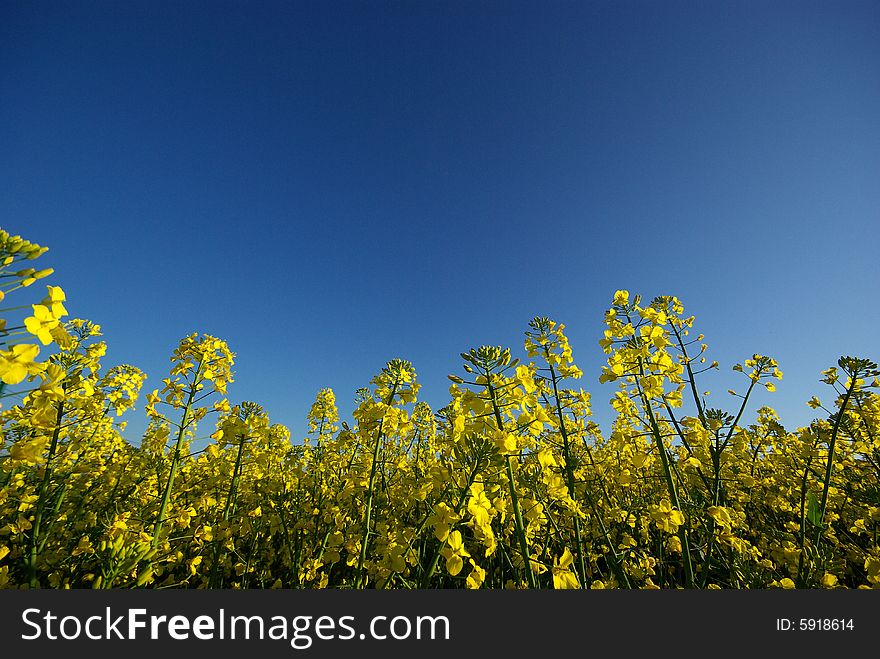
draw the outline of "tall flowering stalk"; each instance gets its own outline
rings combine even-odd
[[[147,413],[153,420],[168,424],[177,430],[174,437],[168,474],[162,488],[161,502],[155,520],[151,536],[152,547],[157,548],[164,539],[163,529],[167,520],[175,480],[182,460],[185,456],[186,439],[194,434],[196,424],[208,414],[209,408],[202,404],[208,398],[217,395],[225,395],[228,383],[232,381],[231,368],[235,359],[225,342],[212,336],[192,334],[182,340],[171,358],[174,365],[161,391],[156,390],[148,396]],[[168,415],[158,411],[159,404],[180,414],[179,421],[171,420]],[[222,410],[228,405],[224,400],[215,401],[215,409]]]
[[[469,413],[467,417],[462,417],[462,430],[491,439],[503,465],[503,472],[514,520],[515,544],[527,586],[532,589],[538,587],[531,554],[520,493],[518,487],[519,457],[533,435],[539,434],[548,418],[535,399],[524,400],[528,395],[520,386],[520,382],[507,374],[517,367],[518,360],[512,360],[510,350],[495,346],[483,346],[460,355],[465,361],[464,370],[473,377],[473,381],[458,379],[460,383],[477,387],[476,391],[453,391],[453,397],[461,397],[457,404]],[[533,501],[529,511],[540,516],[540,507]],[[477,500],[486,498],[481,489]]]
[[[572,412],[573,407],[580,406],[588,411],[589,398],[582,390],[578,392],[563,388],[564,381],[569,378],[578,379],[584,374],[574,363],[569,342],[564,333],[565,326],[545,317],[536,317],[529,323],[530,331],[526,332],[525,350],[530,358],[540,358],[542,366],[534,368],[540,373],[538,380],[541,385],[542,394],[552,411],[554,426],[560,441],[555,442],[556,435],[552,432],[544,441],[549,445],[539,457],[549,495],[556,498],[563,508],[570,511],[574,540],[575,552],[569,563],[574,563],[576,578],[568,578],[569,570],[561,569],[558,564],[554,571],[554,583],[556,587],[577,586],[586,582],[586,550],[582,530],[582,518],[585,516],[576,500],[578,490],[575,473],[577,469],[575,449],[572,436],[576,431],[577,423]],[[535,388],[528,382],[532,372],[519,366],[518,376],[527,388]],[[564,484],[556,482],[561,471]]]
[[[408,415],[401,405],[415,402],[419,387],[415,381],[416,373],[409,361],[396,359],[389,362],[372,381],[375,390],[362,402],[354,414],[359,423],[359,433],[371,452],[363,512],[363,519],[354,585],[359,589],[365,588],[369,579],[365,565],[373,534],[373,511],[377,490],[377,483],[382,453],[387,438],[397,432],[400,425],[409,423]]]

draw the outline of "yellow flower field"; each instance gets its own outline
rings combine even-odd
[[[761,386],[771,391],[782,374],[773,358],[757,354],[733,367],[743,380],[732,410],[709,409],[701,395],[700,373],[719,365],[705,361],[703,339],[676,297],[646,299],[618,290],[605,316],[603,382],[619,383],[609,435],[591,420],[591,402],[561,322],[534,317],[517,349],[482,345],[461,355],[445,407],[435,410],[420,400],[414,365],[395,358],[359,392],[353,420],[341,421],[331,389],[320,390],[308,416],[310,438],[300,444],[255,402],[234,403],[233,352],[221,338],[194,334],[181,339],[162,387],[145,395],[150,423],[139,447],[122,438],[120,416],[134,405],[146,376],[132,365],[104,369],[100,326],[68,316],[63,288],[52,285],[32,294],[52,272],[30,266],[46,249],[0,230],[0,380],[0,587],[11,588],[778,588],[880,588],[880,401],[876,363],[847,356],[821,374],[825,385],[809,402],[820,417],[806,428],[787,428],[769,407],[751,408],[752,393]],[[193,447],[197,426],[212,442]],[[21,325],[8,312],[25,307]]]

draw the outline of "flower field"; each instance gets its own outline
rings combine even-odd
[[[340,420],[333,390],[320,389],[308,415],[309,438],[297,442],[255,402],[235,402],[233,381],[234,353],[221,338],[194,334],[181,339],[162,387],[145,395],[149,425],[138,447],[123,439],[121,415],[137,401],[145,375],[134,366],[101,367],[105,349],[98,324],[68,316],[63,288],[43,283],[53,272],[32,267],[46,249],[0,230],[0,432],[0,588],[592,588],[880,588],[880,402],[877,364],[851,356],[822,372],[822,388],[809,402],[818,416],[808,427],[787,428],[770,407],[753,408],[753,392],[783,377],[773,358],[756,354],[733,367],[742,381],[730,410],[711,408],[701,394],[700,374],[719,365],[704,358],[706,345],[680,300],[666,296],[647,300],[619,290],[605,314],[606,332],[600,344],[608,359],[599,380],[620,384],[612,403],[616,416],[607,433],[591,420],[591,400],[561,323],[538,316],[524,328],[524,344],[515,348],[482,346],[461,354],[445,406],[436,410],[420,400],[416,369],[407,361],[392,359],[358,394],[353,420]]]

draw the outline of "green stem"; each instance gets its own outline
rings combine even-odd
[[[857,385],[857,377],[858,373],[853,373],[838,414],[836,415],[829,444],[828,456],[824,478],[822,495],[819,508],[819,524],[816,531],[816,544],[821,539],[827,505],[828,494],[832,475],[834,454],[837,439],[841,423],[845,415],[849,400]]]
[[[357,570],[356,589],[363,589],[366,585],[367,578],[364,572],[364,566],[368,549],[369,536],[371,532],[372,510],[377,469],[382,442],[384,438],[383,429],[384,415],[378,426],[376,440],[374,444],[370,474],[368,484],[367,500],[365,505],[364,528],[362,535]],[[392,402],[399,383],[395,381],[390,393],[386,406],[390,406]]]
[[[649,399],[642,393],[643,402],[647,411],[652,432],[660,456],[669,495],[673,507],[678,510],[682,510],[670,463],[669,457]],[[684,563],[685,588],[694,588],[694,577],[689,545],[689,539],[687,529],[687,519],[685,523],[679,526],[679,536],[682,546],[682,554]]]
[[[505,459],[509,489],[514,515],[516,533],[520,552],[522,556],[527,582],[530,588],[537,589],[536,580],[531,568],[529,550],[524,528],[520,506],[516,488],[512,464],[513,456],[507,455]],[[497,401],[495,389],[491,385],[491,373],[487,370],[486,374],[487,386],[490,395],[498,431],[503,431],[504,427]]]
[[[422,578],[421,589],[428,589],[430,581],[439,561],[441,554],[447,543],[447,540],[443,540],[437,548]],[[479,472],[479,461],[474,467],[469,476],[466,484],[462,491],[458,502],[453,511],[456,516],[460,514],[468,495],[470,488]],[[425,524],[429,516],[422,523]],[[385,581],[387,586],[388,580]]]
[[[688,377],[690,388],[697,410],[699,419],[705,428],[706,423],[705,412],[696,387],[695,380],[695,375],[691,367],[691,362],[678,327],[672,324],[674,334],[675,334],[678,344],[684,358],[684,362]]]
[[[30,541],[30,548],[27,565],[30,587],[35,588],[40,587],[36,569],[39,550],[39,539],[46,504],[47,494],[52,476],[52,464],[57,448],[64,411],[64,404],[62,400],[58,404],[55,427],[53,433],[42,480],[40,485]]]
[[[224,530],[226,524],[229,520],[234,509],[235,503],[241,471],[244,444],[247,438],[243,436],[239,436],[239,443],[231,483],[223,513]],[[210,581],[212,588],[218,588],[222,587],[222,576],[220,572],[220,562],[223,557],[223,544],[219,536],[215,541],[212,571],[212,575]]]
[[[203,360],[200,359],[190,388],[176,439],[169,476],[164,489],[157,521],[154,529],[151,546],[154,550],[158,545],[170,500],[173,484],[178,470],[181,457],[181,447],[186,430],[190,422],[193,402],[196,393],[200,375],[202,370]]]
[[[558,391],[557,377],[553,364],[549,363],[556,411],[563,443],[563,455],[565,462],[565,469],[567,485],[570,495],[573,499],[576,494],[575,489],[574,469],[571,456],[570,443]],[[586,569],[583,544],[581,534],[580,521],[576,510],[573,520],[576,548],[576,559],[581,587],[586,587]],[[549,349],[545,346],[545,354],[549,354]]]

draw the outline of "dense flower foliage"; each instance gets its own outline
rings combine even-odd
[[[235,355],[221,338],[194,334],[181,340],[162,388],[145,395],[149,426],[137,447],[124,440],[122,415],[134,406],[146,377],[133,365],[102,369],[101,327],[83,319],[69,319],[64,291],[52,285],[37,304],[5,308],[0,331],[0,587],[385,588],[880,588],[880,401],[876,363],[847,356],[822,373],[826,405],[815,395],[808,403],[820,416],[807,427],[787,429],[770,407],[749,408],[757,387],[772,391],[782,374],[773,358],[756,354],[733,367],[742,379],[742,393],[731,390],[732,410],[710,407],[698,377],[718,363],[706,363],[703,335],[692,336],[695,320],[674,296],[644,300],[623,290],[615,293],[600,346],[608,356],[599,380],[619,385],[611,403],[617,415],[607,435],[591,418],[591,395],[575,384],[583,379],[562,324],[541,316],[529,322],[520,359],[506,347],[482,346],[461,354],[459,375],[450,375],[449,403],[436,411],[420,400],[414,365],[398,358],[389,362],[358,395],[353,420],[341,421],[332,389],[320,389],[308,415],[309,437],[297,442],[256,403],[229,401]],[[0,230],[0,303],[53,273],[24,266],[46,249]]]

